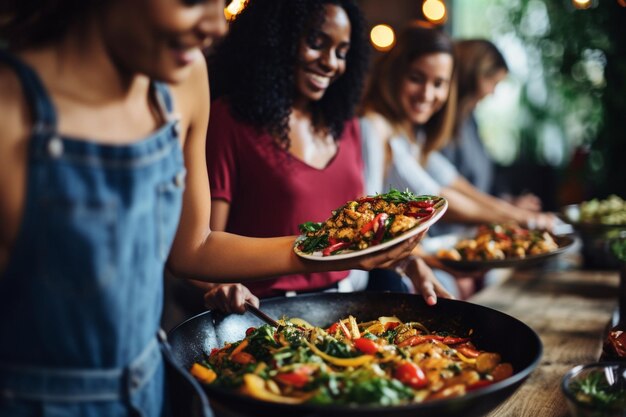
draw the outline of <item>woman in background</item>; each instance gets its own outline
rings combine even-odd
[[[448,141],[451,135],[456,111],[455,64],[454,50],[452,40],[440,30],[421,23],[412,25],[400,34],[397,44],[377,62],[367,89],[363,105],[362,132],[364,147],[364,154],[368,175],[368,193],[383,192],[389,188],[408,189],[419,194],[441,195],[449,201],[449,208],[443,219],[473,224],[514,221],[523,225],[544,228],[549,226],[554,219],[552,215],[523,209],[480,191],[464,178],[449,161],[438,152]]]
[[[504,58],[495,45],[488,40],[476,39],[455,41],[455,52],[457,60],[457,70],[458,110],[455,117],[453,137],[449,144],[441,150],[442,154],[448,158],[461,174],[478,189],[485,193],[494,194],[494,172],[493,161],[485,149],[474,113],[477,104],[484,98],[492,94],[499,83],[507,77],[508,67]],[[523,194],[510,200],[514,205],[534,211],[540,211],[542,202],[533,194]]]
[[[406,189],[419,194],[430,194],[443,196],[449,203],[449,208],[443,220],[463,222],[467,224],[516,222],[526,226],[549,227],[554,219],[551,215],[522,209],[480,191],[465,179],[448,160],[438,152],[450,138],[454,121],[457,101],[455,81],[455,59],[453,42],[443,31],[424,23],[416,23],[409,26],[399,35],[396,45],[378,60],[375,66],[364,98],[361,122],[368,193],[384,192],[390,188]]]

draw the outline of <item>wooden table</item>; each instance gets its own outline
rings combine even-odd
[[[515,394],[491,413],[488,417],[564,417],[569,415],[566,402],[560,390],[561,377],[575,365],[597,361],[600,356],[604,334],[618,303],[617,298],[619,278],[617,271],[591,271],[578,269],[579,261],[576,254],[565,254],[562,258],[544,268],[512,272],[510,276],[476,294],[469,301],[499,310],[524,322],[536,331],[542,340],[544,350],[540,364]]]

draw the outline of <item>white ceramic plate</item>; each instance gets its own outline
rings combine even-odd
[[[448,205],[447,200],[444,199],[435,206],[435,211],[430,217],[404,233],[390,240],[377,245],[371,246],[362,250],[346,251],[335,255],[323,256],[321,251],[310,253],[303,253],[297,248],[301,241],[305,239],[305,235],[298,236],[294,244],[294,252],[299,256],[306,259],[318,261],[332,261],[351,258],[382,251],[414,236],[425,230],[441,218],[447,209]]]

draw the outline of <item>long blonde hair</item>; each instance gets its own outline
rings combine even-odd
[[[388,52],[380,57],[373,68],[364,97],[362,108],[363,113],[372,111],[380,114],[388,121],[396,132],[407,135],[414,139],[416,134],[413,125],[408,118],[398,99],[401,85],[409,69],[410,65],[416,58],[433,53],[445,53],[451,55],[454,59],[454,49],[452,40],[441,30],[423,22],[416,22],[411,24],[402,31],[395,46]],[[454,122],[456,107],[456,70],[453,69],[448,98],[442,108],[432,116],[428,122],[423,125],[426,135],[426,141],[421,150],[422,159],[420,163],[425,164],[430,153],[445,146],[451,136]]]

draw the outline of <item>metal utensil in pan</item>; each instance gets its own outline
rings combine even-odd
[[[277,327],[276,328],[280,327],[280,323],[275,320],[271,317],[249,302],[247,301],[246,300],[245,305],[246,310],[262,320],[266,323],[273,327]]]
[[[384,407],[379,406],[312,405],[308,404],[292,405],[265,402],[231,391],[208,385],[203,386],[219,416],[220,410],[228,410],[222,415],[253,416],[275,416],[279,415],[339,417],[354,416],[428,417],[483,416],[505,400],[520,386],[538,364],[541,356],[542,344],[536,333],[522,322],[496,310],[462,301],[440,299],[434,307],[427,306],[420,294],[367,293],[324,293],[266,300],[261,303],[262,310],[271,315],[303,318],[313,325],[326,326],[351,314],[361,321],[373,320],[381,316],[394,315],[404,321],[420,321],[432,329],[463,333],[473,328],[473,341],[479,349],[501,353],[503,361],[513,364],[514,374],[503,381],[472,391],[461,397],[438,400],[417,404]],[[258,318],[247,314],[221,317],[208,311],[190,319],[170,332],[170,341],[175,354],[183,367],[188,368],[212,349],[243,338],[247,328],[263,324]]]

